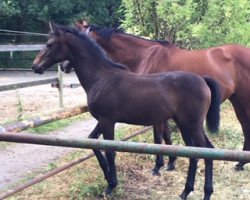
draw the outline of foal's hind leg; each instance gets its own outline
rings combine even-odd
[[[163,138],[166,144],[168,145],[172,145],[171,137],[171,133],[169,129],[168,123],[167,121],[164,125],[163,132]],[[178,157],[173,157],[169,156],[169,161],[167,165],[167,171],[171,171],[175,169],[175,162],[177,158]]]
[[[243,98],[239,95],[232,95],[230,98],[230,100],[233,106],[237,117],[241,124],[244,135],[244,143],[243,150],[246,151],[250,151],[250,101],[249,103],[250,94],[247,99],[247,95],[246,94]],[[245,169],[242,167],[248,162],[239,162],[236,166],[235,170],[241,170]]]
[[[204,200],[209,200],[211,195],[213,192],[213,181],[212,183],[213,179],[213,160],[205,159],[205,184],[204,189],[205,193]],[[207,137],[205,134],[205,136],[207,141],[207,145],[206,147],[210,148],[214,148],[214,147]]]
[[[194,158],[190,158],[189,161],[189,165],[188,174],[186,182],[185,187],[181,195],[180,194],[181,199],[186,200],[189,193],[193,191],[194,189],[195,178],[197,169],[197,164],[198,160]],[[194,143],[190,136],[188,135],[189,133],[181,129],[182,137],[187,147],[188,146],[194,146]]]
[[[206,135],[205,134],[203,129],[201,123],[201,125],[197,125],[198,128],[186,128],[182,127],[180,128],[184,142],[188,146],[206,147],[213,148],[213,146],[209,141]],[[198,160],[194,158],[190,158],[190,163],[189,167],[187,180],[186,183],[185,188],[180,197],[183,199],[186,199],[190,192],[194,190],[195,175],[196,175],[197,168],[197,164]],[[209,200],[211,195],[213,192],[213,185],[212,181],[213,175],[213,161],[211,160],[206,159],[205,162],[205,185],[204,189],[205,191],[204,200]]]
[[[153,126],[154,142],[156,144],[161,144],[162,142],[162,137],[164,125],[165,124],[161,123]],[[159,170],[160,170],[163,165],[164,167],[164,160],[162,155],[156,155],[155,167],[152,170],[152,174],[154,175],[158,175],[159,177],[160,173]]]

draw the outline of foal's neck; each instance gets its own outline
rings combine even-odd
[[[106,78],[108,79],[109,74],[112,74],[110,65],[112,65],[111,61],[106,57],[100,48],[95,46],[95,44],[88,41],[84,41],[76,37],[73,37],[68,40],[68,49],[69,47],[71,53],[70,58],[71,56],[70,61],[74,63],[74,68],[80,82],[86,92],[87,93],[88,93],[98,80],[104,79]]]
[[[74,65],[74,69],[79,80],[86,93],[87,93],[99,78],[100,77],[103,70],[101,65],[107,64],[103,61],[103,57],[99,56],[98,56],[97,52],[94,51],[91,46],[84,44],[84,42],[77,38],[72,39],[74,40],[69,40],[68,47],[69,48],[71,53],[70,57],[70,61],[75,64]]]

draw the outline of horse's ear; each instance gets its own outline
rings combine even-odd
[[[75,23],[75,27],[80,31],[86,32],[88,30],[89,26],[89,24],[84,20],[80,20],[82,21],[76,21]]]
[[[89,23],[85,20],[82,20],[82,24],[81,22],[82,26],[83,26],[87,28],[89,27]]]
[[[57,35],[58,34],[58,30],[56,25],[54,23],[50,22],[49,21],[50,30],[51,34]]]
[[[75,21],[75,26],[80,32],[82,29],[82,25],[79,21]]]

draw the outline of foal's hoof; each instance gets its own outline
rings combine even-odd
[[[180,196],[180,197],[182,200],[186,200],[188,195],[188,194],[185,193],[187,192],[183,192]]]
[[[172,164],[168,164],[166,170],[169,171],[174,171],[175,170],[175,166]]]
[[[111,185],[107,186],[108,187],[104,190],[103,194],[103,198],[107,198],[108,196],[112,194],[113,190],[117,187],[116,186],[112,186]]]
[[[235,166],[235,170],[238,171],[243,171],[244,169],[243,165],[239,163]]]
[[[202,200],[210,200],[210,196],[212,195],[205,195],[204,199]]]
[[[161,173],[159,171],[157,172],[152,171],[152,175],[155,176],[161,176]]]
[[[161,176],[160,169],[159,168],[155,168],[151,170],[153,176]]]

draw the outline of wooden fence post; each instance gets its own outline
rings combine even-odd
[[[63,72],[62,72],[60,67],[58,63],[58,79],[59,83],[58,84],[59,98],[59,108],[63,108],[64,107],[63,100]]]

